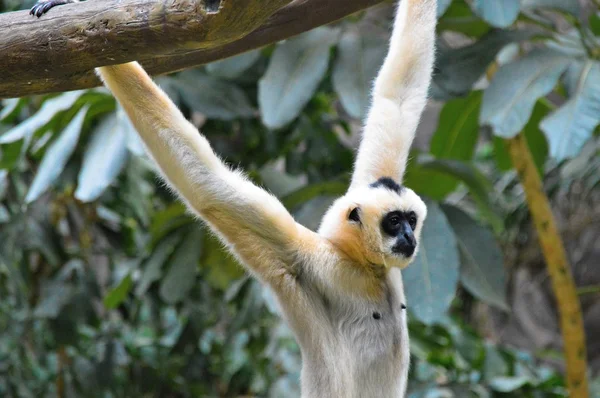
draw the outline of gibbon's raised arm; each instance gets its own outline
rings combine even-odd
[[[137,62],[98,68],[97,73],[122,105],[165,178],[194,212],[210,223],[241,259],[261,280],[277,285],[275,278],[280,278],[287,264],[293,264],[293,254],[300,235],[307,232],[298,225],[279,201],[274,197],[250,182],[240,173],[232,171],[215,155],[208,142],[192,124],[188,122],[175,105],[151,79]]]
[[[351,188],[370,184],[382,177],[389,177],[401,183],[404,173],[410,148],[427,98],[434,58],[436,14],[437,9],[435,0],[401,0],[390,42],[389,51],[376,79],[372,94],[372,103],[365,125],[352,179]]]

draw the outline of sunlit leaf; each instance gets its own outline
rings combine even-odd
[[[507,376],[500,376],[492,379],[489,383],[492,389],[499,392],[508,393],[512,392],[520,388],[529,383],[529,379],[525,376],[513,376],[515,377]]]
[[[476,13],[493,26],[501,28],[506,28],[516,21],[520,10],[520,0],[474,0],[473,5]]]
[[[184,103],[190,108],[201,113],[210,119],[229,120],[251,116],[255,113],[253,108],[244,91],[234,83],[220,80],[216,77],[203,73],[197,70],[191,70],[181,73],[178,77],[176,82],[180,90],[181,97]]]
[[[577,86],[568,101],[541,122],[540,127],[544,132],[549,142],[551,156],[559,161],[576,156],[581,150],[586,141],[591,137],[600,120],[600,64],[589,60],[582,69]]]
[[[505,138],[512,138],[521,131],[528,121],[536,101],[550,92],[555,86],[559,78],[567,67],[570,61],[564,54],[550,49],[534,50],[518,61],[502,66],[495,75],[489,87],[485,90],[480,118],[482,124],[490,125],[493,129],[495,134]]]
[[[5,99],[1,101],[3,106],[0,112],[0,122],[4,121],[16,113],[16,112],[24,102],[24,98],[13,98],[9,99]]]
[[[451,4],[452,2],[452,0],[438,0],[437,5],[437,16],[439,17],[443,15]]]
[[[382,64],[387,51],[387,41],[380,35],[366,31],[359,31],[359,26],[352,26],[342,36],[338,45],[338,51],[332,75],[334,89],[338,94],[344,108],[353,118],[362,119],[365,115],[370,102],[371,88],[373,84],[373,80]]]
[[[490,26],[477,16],[466,2],[462,1],[451,1],[450,6],[446,9],[444,14],[439,19],[437,29],[440,31],[445,31],[447,30],[461,33],[468,36],[478,38],[490,31]],[[440,4],[443,8],[443,1],[438,1],[438,16],[439,18]]]
[[[229,79],[236,78],[253,65],[260,57],[260,50],[253,50],[248,52],[218,61],[210,63],[206,65],[206,70],[212,75]]]
[[[82,126],[89,108],[85,105],[65,128],[57,139],[50,145],[41,162],[36,175],[30,187],[24,202],[29,203],[35,200],[52,185],[62,172],[77,145]]]
[[[126,160],[127,150],[126,144],[127,136],[119,127],[117,115],[113,114],[104,119],[95,130],[85,153],[82,166],[78,178],[78,186],[74,194],[76,198],[84,202],[89,202],[97,199],[119,174]]]
[[[465,288],[481,301],[508,311],[508,307],[505,296],[506,279],[502,253],[500,248],[491,231],[479,225],[465,213],[456,207],[444,206],[443,210],[454,232],[455,232],[461,260],[460,279]]]
[[[431,324],[441,320],[445,315],[454,297],[459,278],[459,255],[454,234],[444,214],[436,203],[428,202],[428,215],[425,221],[419,247],[419,251],[413,263],[402,271],[408,304],[407,305],[413,315],[426,324]]]
[[[122,279],[114,288],[110,290],[104,298],[104,306],[109,309],[117,308],[126,298],[128,294],[132,287],[133,283],[131,272],[129,272]]]
[[[431,94],[438,99],[450,99],[468,94],[474,85],[482,76],[499,51],[509,43],[526,39],[531,35],[530,31],[514,31],[494,30],[472,44],[456,49],[450,48],[439,43],[436,61],[436,66],[431,89]]]
[[[580,4],[578,0],[521,0],[521,7],[523,10],[534,9],[552,9],[564,11],[572,14],[576,16],[580,16],[581,9]]]
[[[263,122],[267,127],[274,129],[282,127],[296,118],[311,98],[325,74],[328,66],[330,48],[337,41],[338,31],[327,27],[320,27],[288,40],[278,45],[270,60],[268,68],[265,74],[259,82],[259,90],[258,99]]]
[[[534,107],[530,118],[523,130],[523,134],[527,142],[529,148],[531,152],[540,175],[543,175],[544,167],[548,154],[548,145],[545,137],[539,126],[541,121],[552,109],[548,101],[544,100],[538,100]],[[505,139],[494,135],[493,141],[494,145],[494,156],[499,169],[505,171],[512,169],[512,163],[505,144]]]
[[[197,228],[192,228],[181,244],[176,250],[170,262],[170,267],[163,279],[161,283],[159,292],[161,297],[166,303],[173,304],[178,302],[185,298],[196,282],[196,277],[198,269],[198,264],[202,251],[203,233],[201,229]]]
[[[31,136],[36,131],[47,124],[57,113],[71,108],[73,105],[85,91],[74,91],[64,93],[58,96],[45,101],[40,109],[32,116],[10,130],[0,135],[0,144],[11,143]]]

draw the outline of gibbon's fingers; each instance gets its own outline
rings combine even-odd
[[[233,252],[254,272],[265,281],[272,282],[271,278],[281,275],[281,269],[276,269],[278,265],[290,260],[299,232],[297,224],[279,201],[274,197],[250,182],[242,174],[230,170],[214,153],[208,141],[192,124],[188,122],[175,105],[151,79],[137,62],[98,68],[97,72],[106,85],[113,93],[125,110],[166,180],[194,212],[199,215],[212,226]]]
[[[372,104],[365,125],[355,165],[351,188],[372,183],[383,177],[389,177],[400,183],[404,173],[411,144],[427,99],[434,59],[436,15],[437,5],[436,0],[402,0],[398,8],[387,57],[375,81],[372,97]]]

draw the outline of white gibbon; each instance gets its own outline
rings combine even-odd
[[[434,58],[436,0],[402,0],[397,9],[388,54],[374,84],[372,99],[349,190],[330,207],[316,233],[298,224],[275,197],[253,184],[238,171],[233,171],[216,156],[207,140],[180,112],[137,63],[100,67],[97,72],[128,114],[164,178],[193,212],[206,222],[248,270],[275,293],[285,318],[293,331],[301,348],[303,362],[301,384],[303,397],[399,397],[405,394],[409,364],[409,350],[405,298],[400,270],[408,265],[415,256],[426,212],[426,204],[411,190],[401,185],[411,144],[426,102]]]

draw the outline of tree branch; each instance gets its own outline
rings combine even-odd
[[[67,5],[55,8],[39,19],[31,16],[25,11],[0,14],[0,35],[4,38],[0,44],[0,70],[5,72],[0,84],[0,99],[94,87],[101,84],[92,71],[94,67],[138,60],[152,74],[164,74],[218,60],[278,41],[333,21],[378,3],[383,0],[222,0],[219,12],[209,12],[204,5],[206,0],[103,0]]]

